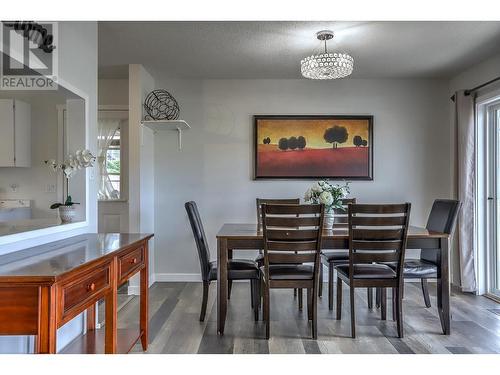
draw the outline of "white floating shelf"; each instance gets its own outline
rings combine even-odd
[[[142,125],[154,131],[155,133],[159,131],[178,131],[178,137],[179,151],[182,146],[182,130],[191,129],[190,125],[184,120],[145,120],[140,122]]]

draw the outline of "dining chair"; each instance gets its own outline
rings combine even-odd
[[[261,208],[262,204],[293,204],[297,205],[300,204],[300,198],[284,198],[278,199],[260,198],[256,198],[256,204],[257,220],[258,230],[262,230],[262,212]],[[299,310],[302,310],[303,306],[303,294],[301,290],[294,289],[294,297],[296,297],[298,291],[299,305]],[[258,263],[259,267],[263,266],[264,258],[262,249],[260,249],[258,254],[255,260]]]
[[[431,307],[427,279],[436,279],[440,277],[440,260],[438,257],[438,251],[433,249],[422,249],[420,255],[419,259],[405,260],[403,268],[403,277],[410,279],[420,279],[424,302],[427,308]],[[434,202],[430,212],[426,226],[426,230],[449,234],[453,233],[461,206],[461,202],[457,200],[443,199],[436,199]],[[393,303],[393,316],[395,307]],[[389,265],[394,268],[394,265]]]
[[[334,270],[334,266],[342,264],[347,264],[349,261],[349,252],[347,249],[344,251],[333,251],[323,250],[321,253],[321,263],[328,267],[328,302],[329,310],[333,310]],[[333,229],[341,229],[348,230],[348,219],[347,210],[348,204],[356,204],[356,198],[344,198],[341,202],[343,209],[334,209],[334,220]],[[320,268],[320,277],[319,296],[322,296],[323,267]],[[370,296],[370,291],[367,295]]]
[[[317,339],[317,291],[319,280],[320,254],[322,237],[322,230],[324,215],[324,205],[276,205],[262,204],[262,216],[264,247],[264,265],[260,268],[264,299],[263,308],[264,319],[266,326],[266,340],[270,335],[270,289],[279,288],[298,288],[307,290],[308,319],[312,321],[312,338]]]
[[[411,203],[403,204],[349,204],[348,209],[349,255],[349,264],[336,265],[337,275],[337,307],[336,316],[337,320],[341,320],[342,302],[342,282],[346,283],[350,289],[351,325],[351,336],[355,339],[355,288],[381,288],[382,300],[381,311],[381,319],[385,321],[385,304],[386,288],[391,288],[394,294],[398,337],[403,338],[402,290],[403,286],[403,264],[406,247]],[[393,268],[386,263],[393,263]]]
[[[185,202],[185,208],[187,212],[197,247],[200,263],[203,286],[203,297],[199,321],[204,321],[206,312],[210,282],[217,280],[217,265],[216,261],[210,261],[210,253],[208,244],[197,206],[194,201]],[[258,316],[260,301],[260,270],[255,261],[244,259],[230,259],[228,262],[228,280],[250,280],[251,305],[254,310],[254,317],[257,322]]]

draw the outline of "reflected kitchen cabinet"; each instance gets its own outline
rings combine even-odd
[[[30,104],[24,102],[16,99],[0,99],[0,167],[31,167],[31,109]]]

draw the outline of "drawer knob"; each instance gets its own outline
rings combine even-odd
[[[92,284],[87,285],[87,290],[90,291],[94,291],[95,289],[95,283],[90,283]]]
[[[132,264],[137,264],[137,258],[134,258],[129,261],[131,265]]]

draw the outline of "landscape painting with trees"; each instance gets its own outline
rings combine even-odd
[[[255,126],[255,178],[320,178],[372,180],[372,170],[373,140],[372,134],[373,116],[345,116],[331,115],[309,116],[275,116],[254,116]]]

